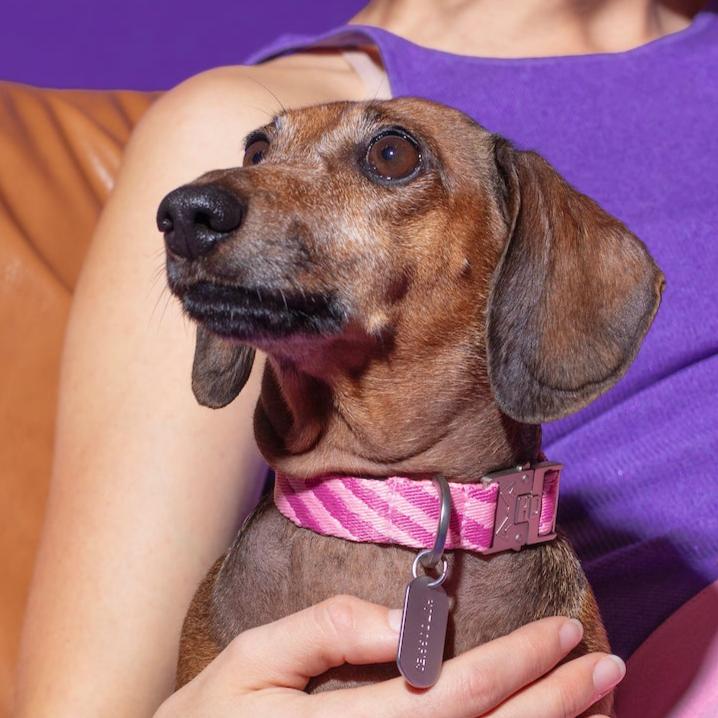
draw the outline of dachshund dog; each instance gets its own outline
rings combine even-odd
[[[247,380],[257,348],[268,356],[253,424],[260,452],[277,472],[301,479],[339,473],[372,478],[441,474],[455,482],[477,482],[488,472],[538,461],[541,449],[541,423],[575,412],[613,385],[627,371],[658,309],[664,279],[645,247],[626,227],[564,181],[540,155],[518,149],[456,110],[423,99],[403,98],[382,102],[336,103],[283,112],[247,138],[243,167],[211,172],[165,196],[158,211],[158,226],[166,235],[168,285],[198,328],[191,386],[200,404],[218,408],[232,401]],[[177,684],[189,681],[238,634],[344,592],[387,606],[400,606],[414,551],[402,546],[348,541],[298,527],[282,515],[269,495],[245,522],[230,549],[211,569],[194,598],[183,628]],[[609,647],[593,594],[570,544],[561,535],[549,542],[488,556],[462,551],[448,552],[449,578],[444,586],[453,600],[445,654],[448,658],[547,615],[575,616],[584,624],[584,639],[572,656]],[[395,664],[339,667],[311,681],[309,692],[365,684],[398,675]],[[611,711],[609,695],[597,709]]]

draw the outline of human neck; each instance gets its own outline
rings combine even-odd
[[[625,51],[688,27],[696,13],[706,4],[705,0],[668,0],[664,3],[653,0],[523,0],[519,3],[509,3],[504,0],[372,0],[350,22],[378,26],[421,45],[459,54],[500,58],[553,56]]]

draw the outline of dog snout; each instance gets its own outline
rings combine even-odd
[[[188,259],[194,259],[207,254],[220,242],[228,237],[239,228],[246,212],[245,203],[238,197],[226,189],[217,185],[182,186],[169,193],[160,204],[157,215],[157,227],[164,233],[167,246],[175,254]]]

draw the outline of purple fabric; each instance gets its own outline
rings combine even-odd
[[[626,52],[550,58],[496,59],[464,56],[428,49],[376,28],[351,26],[317,37],[283,37],[249,62],[313,44],[348,45],[359,36],[374,42],[381,51],[394,95],[419,95],[460,108],[489,129],[511,138],[518,146],[538,150],[574,185],[625,222],[647,245],[668,279],[662,306],[634,365],[616,387],[583,411],[545,426],[544,448],[549,457],[566,465],[558,520],[575,545],[598,598],[614,650],[627,658],[653,629],[701,589],[718,578],[718,514],[716,453],[718,448],[718,258],[715,235],[718,224],[718,135],[715,124],[718,111],[718,3],[714,2],[684,30]]]

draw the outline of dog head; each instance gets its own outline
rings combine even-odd
[[[568,184],[536,153],[519,151],[456,110],[424,100],[405,98],[390,101],[330,104],[283,112],[247,138],[243,167],[211,172],[165,196],[158,211],[158,225],[166,235],[168,284],[188,315],[199,323],[192,385],[199,403],[218,408],[233,400],[247,379],[256,347],[275,359],[331,383],[333,374],[361,375],[374,361],[392,362],[393,372],[414,371],[423,357],[465,362],[466,370],[488,386],[500,411],[519,422],[535,424],[578,410],[616,382],[629,367],[658,307],[664,279],[642,243],[622,224]],[[452,378],[450,374],[434,378],[413,376],[424,392],[438,391]]]

